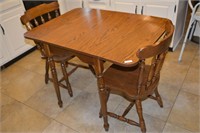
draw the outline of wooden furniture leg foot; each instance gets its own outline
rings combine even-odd
[[[140,100],[136,100],[135,104],[136,102],[136,108],[139,118],[139,122],[142,133],[146,133],[146,128],[145,123],[142,112],[142,108],[141,101]]]

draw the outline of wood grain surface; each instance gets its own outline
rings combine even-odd
[[[42,25],[37,27],[31,31],[26,32],[24,35],[27,38],[38,41],[44,42],[49,44],[58,46],[70,51],[75,52],[108,61],[123,66],[132,66],[136,64],[138,60],[136,53],[139,48],[145,47],[149,45],[154,45],[159,38],[165,31],[165,27],[166,23],[171,20],[166,19],[148,16],[132,14],[101,10],[91,9],[83,9],[79,8],[68,12],[58,17],[53,20]]]

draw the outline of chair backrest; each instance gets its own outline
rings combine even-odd
[[[52,3],[45,4],[45,3],[32,8],[26,11],[24,14],[20,19],[22,24],[26,26],[27,30],[31,30],[36,27],[47,22],[52,19],[58,17],[60,14],[59,10],[59,6],[58,2],[50,2]],[[42,56],[45,58],[47,57],[47,54],[44,49],[44,45],[42,43],[34,41]]]
[[[162,39],[158,41],[153,45],[143,48],[139,49],[137,53],[137,55],[140,60],[140,66],[139,64],[140,69],[138,81],[138,94],[149,94],[154,91],[155,85],[157,85],[160,77],[160,71],[164,62],[165,57],[167,52],[168,52],[169,45],[170,45],[174,29],[173,24],[170,22],[172,21],[168,21],[165,28],[166,30],[162,37]],[[147,65],[147,59],[149,59],[150,57],[151,61],[150,65]],[[150,67],[145,67],[148,66]]]
[[[52,2],[48,4],[45,4],[45,3],[32,8],[26,11],[23,16],[22,15],[20,19],[22,23],[22,24],[26,26],[27,30],[30,30],[56,17],[60,15],[59,9],[59,5],[58,2]]]

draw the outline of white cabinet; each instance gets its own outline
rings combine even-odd
[[[7,62],[8,61],[10,56],[8,50],[6,46],[6,43],[4,39],[3,31],[1,29],[0,36],[0,66]]]
[[[153,16],[161,17],[170,19],[174,24],[174,17],[176,10],[176,3],[172,1],[150,1],[145,0],[142,5],[141,14],[143,14]]]
[[[112,3],[112,10],[118,11],[122,12],[133,13],[137,14],[138,12],[139,4],[139,0],[113,0]]]
[[[22,25],[20,21],[20,16],[24,13],[24,9],[20,2],[18,5],[11,7],[0,12],[0,17],[1,31],[1,45],[0,43],[1,49],[1,53],[0,66],[15,58],[33,47],[32,45],[26,44],[26,42],[23,35],[26,31],[26,30]]]
[[[96,9],[100,9],[109,10],[111,6],[111,1],[109,0],[84,0],[84,7],[87,7]]]
[[[58,1],[60,8],[61,14],[62,14],[76,8],[82,8],[84,5],[84,0],[58,0]]]
[[[76,8],[81,8],[83,5],[82,0],[67,0],[66,3],[67,10],[69,11]]]

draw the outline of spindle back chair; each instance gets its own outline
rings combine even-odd
[[[105,85],[107,92],[107,101],[108,101],[110,93],[119,95],[123,97],[127,100],[130,101],[130,105],[126,108],[122,115],[120,115],[107,111],[107,115],[108,115],[119,120],[126,122],[132,125],[135,125],[140,127],[142,132],[146,132],[146,128],[144,118],[143,120],[142,106],[141,102],[146,99],[149,98],[156,100],[160,106],[161,107],[163,107],[163,103],[159,93],[158,92],[158,85],[160,77],[160,72],[172,38],[174,27],[173,29],[173,25],[170,20],[166,25],[165,30],[166,28],[166,31],[163,35],[161,39],[154,44],[148,46],[143,48],[139,49],[137,53],[137,57],[139,58],[139,62],[137,66],[131,67],[124,67],[116,65],[112,65],[104,74],[104,79]],[[139,123],[125,117],[130,110],[134,105],[136,103],[136,107],[139,118]],[[147,59],[151,59],[151,64],[147,63]],[[100,117],[102,117],[101,110],[100,111]]]
[[[45,49],[46,44],[36,41],[34,41],[41,54],[43,59],[45,59],[46,63],[45,70],[45,83],[48,83],[49,80],[53,82],[56,92],[59,106],[62,107],[62,103],[59,86],[64,88],[68,90],[69,94],[72,98],[73,94],[70,83],[69,82],[68,76],[73,72],[79,67],[78,65],[68,73],[67,73],[66,69],[69,60],[75,57],[74,55],[60,48],[52,46],[49,46],[49,50]],[[60,15],[58,2],[50,2],[52,3],[45,4],[45,3],[32,8],[28,10],[22,15],[20,19],[22,23],[22,24],[26,26],[27,30],[32,30],[36,27],[45,23],[59,16]],[[63,76],[59,81],[58,78],[55,63],[55,62],[60,64],[63,75]],[[51,68],[52,76],[52,78],[49,78],[49,68]],[[63,84],[63,82],[64,81],[67,83]]]

